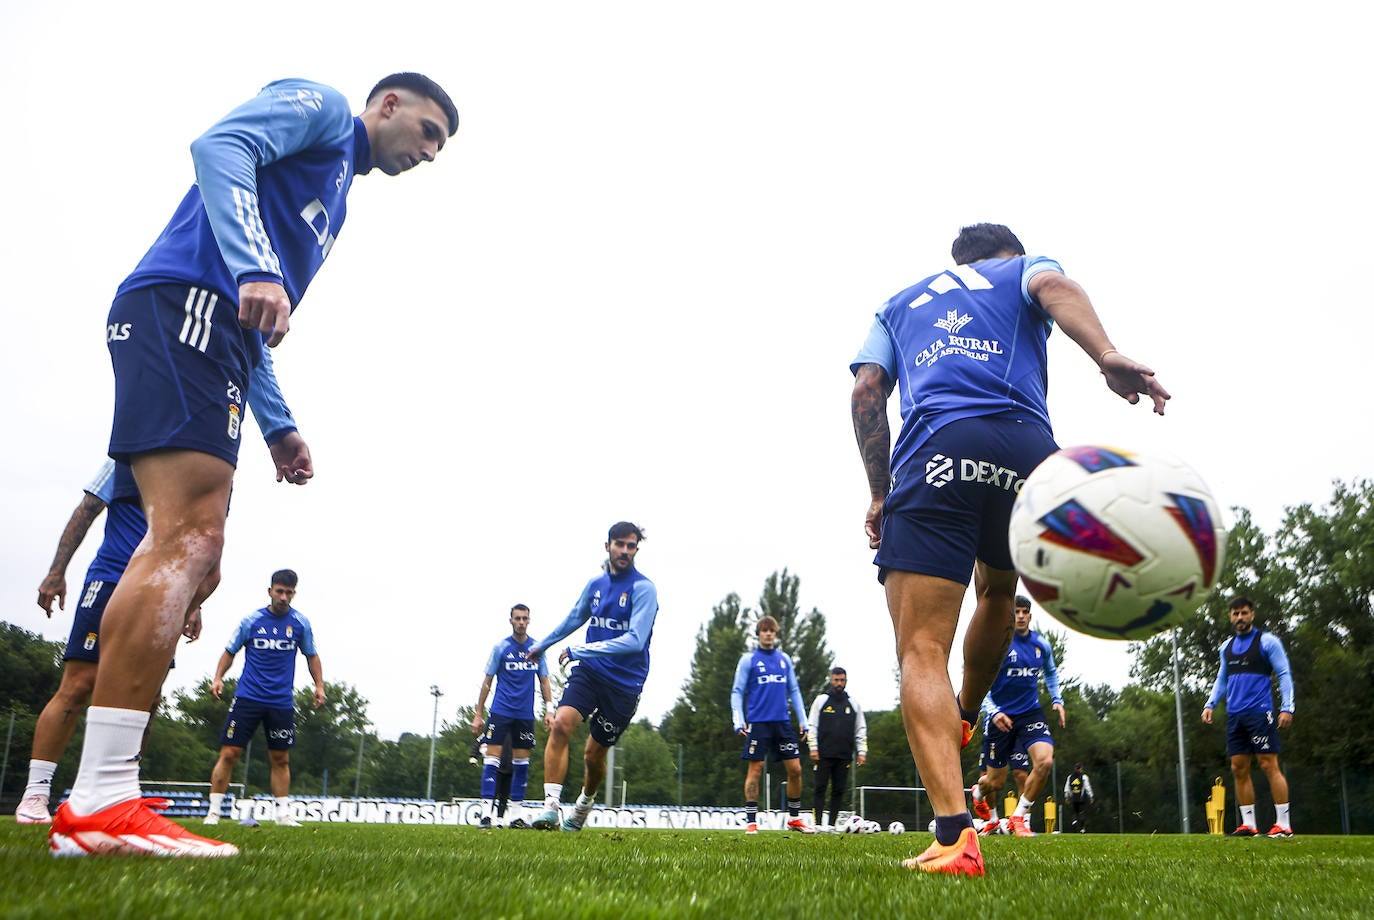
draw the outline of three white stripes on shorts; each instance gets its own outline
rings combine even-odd
[[[219,295],[204,289],[192,287],[188,291],[188,295],[185,305],[186,316],[179,337],[181,342],[195,348],[204,353],[210,340],[213,312]]]

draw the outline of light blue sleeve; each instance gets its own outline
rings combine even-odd
[[[83,491],[95,497],[108,507],[114,499],[115,461],[107,459],[96,475],[85,487]]]
[[[303,655],[307,657],[313,657],[318,654],[313,633],[313,629],[307,617],[298,611],[294,611],[304,627],[304,634],[298,645]]]
[[[1266,630],[1261,635],[1261,649],[1269,662],[1279,683],[1280,695],[1280,711],[1294,713],[1294,689],[1289,662],[1280,639]]]
[[[538,677],[549,677],[549,670],[547,664],[547,656],[541,656],[538,660],[536,673]]]
[[[192,143],[191,152],[198,184],[208,218],[224,261],[236,281],[282,279],[280,264],[264,229],[257,202],[257,169],[283,158],[353,132],[353,120],[347,100],[337,91],[321,84],[298,80],[282,80],[268,85],[253,99],[232,110]]]
[[[251,634],[251,623],[256,619],[257,613],[245,617],[232,634],[224,650],[233,655],[246,644]]]
[[[745,728],[744,711],[744,695],[750,671],[751,653],[745,653],[741,657],[737,667],[731,693],[731,704],[732,720],[734,731],[738,732]]]
[[[1220,663],[1219,673],[1205,708],[1215,709],[1226,696],[1227,668],[1225,656],[1225,643],[1219,653]]]
[[[1021,293],[1025,302],[1038,305],[1029,294],[1029,283],[1034,276],[1045,271],[1055,271],[1062,274],[1063,270],[1060,263],[1047,257],[1039,256],[1027,256],[1023,265],[1023,271],[1021,281]]]
[[[590,606],[591,590],[592,584],[598,580],[599,576],[588,581],[571,611],[555,629],[542,640],[537,640],[533,647],[538,649],[542,652],[546,651],[553,645],[572,633],[589,618],[591,611]]]
[[[297,430],[294,418],[285,401],[276,378],[270,350],[264,344],[260,362],[253,370],[250,383],[248,403],[266,443],[270,446],[276,443],[288,434]]]
[[[1052,649],[1047,639],[1041,634],[1039,638],[1045,653],[1046,663],[1043,670],[1046,688],[1050,696],[1052,704],[1063,705],[1063,699],[1055,660]]]
[[[867,338],[850,366],[851,373],[857,374],[858,369],[865,364],[878,364],[884,369],[890,381],[897,381],[896,355],[889,332],[880,317],[875,317]]]
[[[488,659],[484,672],[485,676],[495,676],[499,670],[501,655],[501,650],[504,644],[504,640],[494,645]],[[541,665],[545,665],[543,656],[539,660]],[[547,674],[547,668],[545,667],[542,673]]]
[[[569,646],[569,658],[576,659],[607,657],[642,651],[649,642],[656,619],[658,605],[655,586],[648,579],[642,579],[635,584],[632,590],[632,610],[629,627],[624,633],[615,638],[587,644]]]
[[[791,658],[786,656],[789,663],[788,676],[788,686],[789,696],[794,713],[799,723],[800,731],[804,733],[809,732],[807,712],[796,675],[795,665]]]

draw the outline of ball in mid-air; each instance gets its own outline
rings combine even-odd
[[[1028,592],[1053,617],[1076,631],[1107,639],[1145,639],[1176,626],[1200,606],[1220,576],[1224,561],[1226,534],[1216,502],[1199,476],[1183,461],[1102,446],[1088,445],[1062,449],[1049,457],[1026,478],[1013,507],[1010,526],[1010,546],[1014,564]]]

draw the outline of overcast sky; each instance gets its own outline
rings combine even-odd
[[[475,702],[483,664],[516,601],[531,606],[536,637],[561,620],[601,561],[607,525],[628,518],[647,528],[638,566],[658,584],[661,606],[641,714],[657,722],[680,694],[700,626],[729,592],[755,603],[765,577],[784,566],[801,577],[801,604],[827,615],[829,644],[861,703],[878,710],[895,702],[891,630],[862,529],[868,491],[849,421],[850,362],[883,300],[949,264],[949,243],[963,223],[1006,222],[1033,253],[1055,257],[1089,291],[1118,349],[1152,365],[1175,397],[1163,419],[1110,395],[1089,360],[1061,335],[1052,336],[1050,406],[1060,444],[1103,443],[1178,454],[1197,468],[1224,507],[1245,506],[1271,531],[1288,505],[1328,500],[1333,480],[1368,476],[1374,456],[1365,354],[1371,343],[1370,53],[1347,4],[1026,4],[592,3],[299,4],[47,3],[0,0],[0,76],[12,106],[0,166],[8,182],[0,244],[8,300],[0,366],[7,413],[0,480],[0,617],[62,640],[100,530],[93,531],[68,571],[68,610],[47,620],[33,601],[63,525],[105,455],[113,390],[103,330],[112,293],[161,229],[193,178],[187,145],[214,120],[276,77],[304,76],[337,86],[360,112],[372,83],[393,70],[420,70],[444,84],[459,106],[463,125],[436,161],[395,179],[375,173],[354,183],[347,225],[274,356],[280,381],[316,459],[317,479],[304,489],[277,484],[257,435],[245,437],[218,591],[207,604],[205,638],[178,651],[173,688],[207,677],[235,623],[265,602],[269,572],[288,565],[301,574],[297,605],[314,623],[327,679],[357,685],[382,736],[429,731],[438,684],[441,721]],[[1093,683],[1125,683],[1127,645],[1073,636],[1061,671]]]

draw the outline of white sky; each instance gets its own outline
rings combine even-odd
[[[1329,499],[1332,480],[1368,476],[1374,455],[1362,354],[1372,341],[1368,91],[1374,66],[1349,4],[968,5],[760,3],[301,4],[122,4],[0,1],[0,79],[12,106],[0,166],[8,181],[0,243],[8,314],[0,351],[8,447],[0,453],[0,617],[65,640],[73,607],[47,621],[33,602],[62,527],[105,452],[112,387],[102,330],[111,297],[193,180],[187,146],[208,124],[275,77],[305,76],[339,87],[360,111],[370,85],[392,70],[421,70],[445,85],[459,106],[463,127],[436,162],[394,179],[375,174],[355,182],[347,226],[275,355],[280,380],[315,457],[318,478],[303,490],[276,484],[257,435],[245,437],[219,592],[208,602],[205,638],[179,650],[173,687],[206,677],[235,622],[264,603],[269,572],[286,565],[301,572],[299,607],[315,623],[327,678],[357,685],[382,736],[430,731],[433,683],[445,690],[440,719],[475,701],[482,666],[515,601],[532,606],[535,636],[561,619],[601,560],[606,526],[627,517],[648,529],[639,567],[657,582],[662,604],[641,714],[658,721],[687,679],[697,630],[729,591],[753,604],[767,575],[785,566],[802,577],[802,605],[827,614],[830,646],[870,709],[894,703],[892,635],[861,528],[868,492],[849,422],[850,361],[883,299],[948,264],[948,245],[962,223],[1001,221],[1087,287],[1119,349],[1151,364],[1176,396],[1163,420],[1109,395],[1086,358],[1059,334],[1051,344],[1051,410],[1060,444],[1101,442],[1182,455],[1209,481],[1223,507],[1246,506],[1272,531],[1287,505]],[[1126,645],[1072,636],[1063,670],[1092,682],[1125,683]],[[100,538],[95,529],[67,572],[73,596]]]

